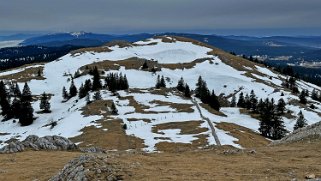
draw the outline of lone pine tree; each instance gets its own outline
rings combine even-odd
[[[302,128],[306,126],[307,126],[306,119],[305,119],[303,114],[301,110],[298,114],[298,118],[295,125],[294,126],[294,130],[296,130],[300,128]]]
[[[40,106],[39,104],[40,109],[42,109],[44,113],[48,113],[52,112],[50,110],[51,106],[50,104],[48,95],[44,92],[41,96],[40,101]]]
[[[29,87],[27,83],[25,83],[23,90],[23,92],[21,98],[21,106],[20,113],[19,122],[21,125],[22,126],[27,126],[32,124],[33,122],[34,117],[33,116],[33,108],[31,104],[32,97],[31,96],[31,92]]]

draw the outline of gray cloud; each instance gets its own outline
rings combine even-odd
[[[112,33],[141,32],[170,31],[196,32],[198,31],[217,32],[225,30],[229,31],[233,30],[270,29],[282,29],[303,31],[312,30],[318,31],[321,30],[321,24],[319,20],[321,16],[321,1],[319,0],[251,0],[23,0],[0,0],[0,31],[80,31],[80,30],[97,32]]]

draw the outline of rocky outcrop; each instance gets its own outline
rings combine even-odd
[[[117,174],[118,169],[114,166],[113,165],[108,163],[107,161],[107,157],[105,156],[89,155],[81,155],[81,156],[73,160],[72,160],[67,164],[64,167],[59,173],[51,178],[50,181],[73,180],[81,181],[94,180],[108,180],[106,181],[122,180],[121,176]]]
[[[294,131],[280,140],[275,141],[271,143],[271,145],[275,145],[289,143],[300,141],[311,138],[313,139],[317,138],[320,139],[321,137],[321,122],[320,122],[313,124],[303,128],[298,129]]]
[[[13,142],[9,143],[9,144],[1,149],[0,148],[0,153],[14,153],[23,151],[27,148],[29,148],[35,150],[76,150],[78,149],[77,145],[68,139],[60,136],[50,136],[40,137],[33,135],[29,135],[24,141],[20,142],[21,141]]]

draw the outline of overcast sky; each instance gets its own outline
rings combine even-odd
[[[120,34],[125,33],[154,32],[185,32],[231,34],[284,34],[321,35],[321,0],[0,0],[0,32],[13,31],[33,31],[56,32],[83,31]]]

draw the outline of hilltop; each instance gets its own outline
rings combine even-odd
[[[300,80],[289,82],[290,78],[260,64],[254,63],[211,46],[195,40],[176,36],[160,36],[132,43],[120,41],[108,43],[103,46],[79,49],[48,63],[34,64],[0,72],[0,79],[4,81],[8,90],[16,83],[22,88],[27,81],[32,93],[32,99],[31,103],[34,110],[34,119],[31,125],[21,126],[18,119],[13,118],[0,123],[0,147],[7,145],[11,141],[17,140],[22,141],[30,135],[44,136],[57,135],[68,138],[81,147],[99,147],[106,150],[119,152],[133,150],[143,154],[151,152],[161,159],[157,152],[166,152],[161,156],[172,157],[171,153],[184,152],[181,158],[194,156],[193,150],[205,155],[205,159],[213,159],[208,150],[214,150],[220,153],[224,150],[243,150],[241,154],[247,154],[250,148],[255,148],[265,153],[257,158],[270,154],[275,149],[280,153],[288,147],[281,147],[271,148],[267,146],[272,140],[261,135],[259,129],[262,115],[245,106],[230,106],[234,98],[239,98],[241,94],[245,96],[255,94],[256,101],[268,98],[273,104],[277,104],[278,100],[283,99],[286,105],[285,110],[280,113],[280,118],[284,123],[284,130],[291,133],[301,111],[308,125],[316,123],[320,121],[321,108],[320,101],[311,98],[311,93],[315,92],[319,95],[321,88],[310,83]],[[88,92],[86,96],[70,96],[64,99],[63,87],[68,89],[72,84],[78,89],[84,86],[87,80],[94,80],[98,73],[103,87]],[[197,84],[199,84],[199,75],[206,84],[207,91],[211,92],[220,104],[218,109],[210,102],[205,102],[202,97],[197,96]],[[45,91],[48,95],[51,105],[51,111],[46,113],[39,108],[40,98]],[[189,86],[192,94],[191,98],[178,91],[176,87],[181,77]],[[111,89],[110,76],[116,76],[118,83],[126,78],[129,87]],[[162,77],[165,86],[155,87],[157,79]],[[302,104],[300,92],[306,93],[306,102]],[[67,154],[69,159],[79,154]],[[133,161],[141,157],[136,155]],[[220,155],[214,159],[222,159]],[[126,153],[120,160],[127,157]],[[31,154],[28,152],[20,154]]]

